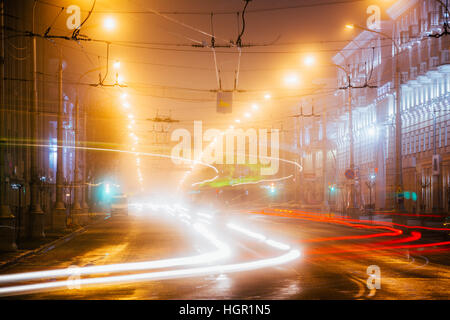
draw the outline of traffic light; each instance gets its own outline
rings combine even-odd
[[[274,183],[271,183],[270,188],[270,193],[273,194],[277,191],[276,190]]]

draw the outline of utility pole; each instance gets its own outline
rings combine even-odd
[[[81,188],[82,196],[82,203],[83,213],[86,214],[89,212],[89,207],[87,203],[88,193],[88,187],[86,183],[87,173],[87,165],[86,161],[87,159],[86,154],[87,152],[85,148],[82,152],[83,162],[83,167]],[[84,141],[83,145],[86,149],[87,145],[87,138],[86,140],[87,134],[87,116],[86,105],[84,109],[83,107],[83,137]]]
[[[11,211],[7,199],[8,182],[7,182],[5,161],[7,138],[6,139],[5,111],[2,109],[5,109],[5,62],[5,28],[4,24],[5,10],[5,1],[3,0],[0,3],[0,9],[1,39],[0,76],[1,74],[0,99],[1,106],[0,115],[0,122],[1,126],[0,131],[0,138],[3,140],[0,140],[0,217],[11,217]]]
[[[357,214],[359,210],[358,203],[356,195],[355,187],[355,175],[354,152],[354,142],[353,125],[352,102],[352,88],[358,89],[367,88],[377,88],[374,86],[368,85],[367,80],[365,84],[361,86],[356,86],[352,85],[351,80],[351,75],[349,71],[340,65],[335,64],[333,65],[342,70],[346,74],[347,80],[347,86],[339,88],[342,89],[347,89],[347,99],[349,118],[349,153],[350,151],[349,160],[349,169],[350,173],[354,176],[351,180],[348,185],[348,196],[346,209],[350,216]]]
[[[33,82],[32,101],[32,106],[30,114],[30,128],[32,140],[32,143],[37,145],[31,147],[31,153],[30,157],[31,167],[31,177],[30,181],[31,189],[30,199],[31,203],[31,236],[37,238],[45,237],[44,228],[44,213],[41,208],[40,203],[40,196],[38,170],[38,165],[39,157],[37,143],[38,145],[39,135],[37,123],[39,113],[38,104],[37,81],[37,54],[35,30],[35,10],[37,1],[35,0],[33,5],[32,18],[32,49],[33,53],[32,66],[33,70],[32,75]]]
[[[441,191],[439,185],[439,180],[441,171],[440,168],[441,157],[437,154],[436,135],[436,114],[440,110],[433,110],[433,146],[432,169],[432,211],[435,213],[439,213],[442,211],[441,204]]]
[[[348,91],[348,102],[349,124],[349,153],[350,151],[349,159],[350,157],[349,164],[349,169],[354,172],[354,145],[353,128],[352,105],[352,87],[350,81],[351,81],[349,73],[347,73],[348,85],[347,89]],[[357,209],[355,186],[354,178],[350,183],[349,189],[347,209],[349,214],[352,215]]]
[[[15,216],[11,212],[7,196],[9,180],[7,178],[5,160],[7,142],[6,133],[6,121],[5,100],[5,19],[5,1],[3,0],[0,3],[1,42],[0,73],[1,78],[0,95],[1,110],[0,111],[0,140],[0,166],[0,223],[3,228],[0,228],[0,237],[3,241],[0,241],[0,251],[14,251],[17,249],[16,240],[16,232],[18,235]]]
[[[304,118],[319,118],[322,116],[321,115],[314,113],[314,105],[312,105],[312,107],[311,114],[304,114],[303,112],[303,108],[301,105],[300,110],[300,114],[298,114],[291,117],[293,117],[302,119],[301,124],[301,135],[302,151],[301,151],[303,154],[303,147],[305,143],[303,129],[304,131]],[[303,182],[303,175],[304,171],[303,162],[303,158],[301,155],[301,164],[302,166],[301,177],[298,182],[297,180],[295,184],[299,184],[300,180]],[[313,165],[315,170],[315,155],[313,159]],[[326,197],[326,194],[324,194],[324,197]],[[304,195],[303,198],[304,200]]]
[[[324,189],[323,195],[324,211],[328,212],[329,210],[329,199],[327,199],[326,194],[329,189],[327,185],[327,154],[328,156],[327,147],[327,117],[326,110],[324,110],[322,114],[322,166],[323,174],[322,172],[323,180],[323,191]]]
[[[75,118],[74,133],[75,137],[74,154],[74,200],[73,204],[72,211],[74,215],[76,224],[83,224],[84,219],[80,219],[81,209],[79,198],[80,185],[79,176],[79,159],[78,157],[79,153],[78,149],[79,141],[79,103],[78,96],[77,94],[75,105]]]
[[[395,41],[391,38],[392,42],[395,47],[395,72],[396,106],[395,122],[396,126],[395,136],[396,138],[395,148],[396,168],[395,182],[396,186],[396,211],[401,212],[405,211],[404,205],[403,190],[402,160],[402,150],[401,146],[402,130],[401,107],[401,87],[400,76],[399,53],[399,48]]]
[[[58,77],[58,102],[57,125],[57,160],[56,183],[56,200],[54,209],[53,220],[53,228],[58,229],[66,229],[66,211],[63,198],[64,181],[63,172],[64,171],[63,164],[63,103],[63,88],[62,84],[63,78],[62,53],[62,49],[60,48],[59,56]]]
[[[390,40],[395,48],[395,80],[394,78],[395,86],[395,126],[396,124],[395,133],[395,192],[396,196],[395,203],[395,210],[398,212],[405,212],[404,204],[403,187],[402,164],[402,150],[401,146],[402,130],[401,107],[401,90],[400,67],[399,60],[400,48],[397,42],[390,36],[382,32],[356,25],[351,25],[351,28],[355,27],[362,30],[380,35]]]

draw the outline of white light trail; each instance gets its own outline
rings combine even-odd
[[[196,213],[196,214],[202,217],[204,217],[210,219],[214,216],[205,213],[199,212]]]
[[[243,228],[232,223],[228,223],[227,226],[228,227],[232,229],[240,232],[248,236],[256,239],[260,241],[262,241],[266,240],[266,237],[264,235],[257,233],[251,231]]]
[[[212,243],[218,250],[196,256],[161,260],[149,261],[134,263],[113,264],[109,265],[85,267],[77,268],[77,274],[84,275],[88,275],[102,273],[134,271],[154,269],[197,264],[207,263],[228,257],[231,253],[230,249],[227,245],[220,241],[211,233],[199,224],[194,225],[195,230]],[[0,276],[0,283],[38,279],[60,277],[69,276],[73,274],[73,270],[67,267],[66,269],[43,271],[4,275]],[[185,220],[186,223],[190,224],[190,222]]]
[[[301,256],[300,250],[290,250],[289,252],[277,257],[242,263],[193,268],[187,269],[166,271],[128,275],[72,280],[61,281],[27,285],[0,288],[0,295],[8,295],[30,293],[42,290],[56,289],[76,285],[84,286],[98,284],[105,284],[139,282],[153,280],[162,280],[211,275],[236,272],[247,271],[274,266],[286,263],[294,260]]]
[[[77,286],[84,286],[98,284],[109,284],[125,282],[133,282],[182,278],[253,270],[283,264],[294,260],[301,256],[300,251],[294,249],[277,257],[241,263],[201,267],[127,275],[111,276],[83,279],[56,281],[42,283],[4,287],[0,288],[0,296],[23,294],[46,290]],[[231,253],[229,246],[217,238],[200,223],[193,223],[193,228],[212,243],[218,250],[208,253],[192,257],[133,263],[116,264],[101,266],[84,267],[74,270],[73,268],[6,275],[0,276],[0,283],[56,277],[72,276],[75,271],[77,275],[145,270],[195,264],[206,263],[229,257]],[[249,230],[232,223],[227,223],[228,227],[265,243],[280,250],[289,250],[289,246],[285,244],[269,239],[263,235]],[[187,224],[192,225],[189,221],[183,219]],[[171,207],[166,205],[166,209],[172,209]]]
[[[279,178],[271,179],[263,179],[256,181],[245,182],[233,184],[231,185],[232,187],[241,185],[252,184],[258,184],[264,182],[274,182],[281,181],[292,178],[293,176],[294,175],[290,175],[288,176]]]
[[[200,182],[200,183],[209,182],[214,180],[218,178],[219,170],[214,166],[210,164],[201,161],[169,155],[152,153],[144,152],[139,152],[124,150],[112,149],[104,148],[86,147],[68,146],[64,146],[64,148],[86,150],[112,152],[124,153],[128,154],[139,155],[154,157],[158,157],[177,160],[199,164],[203,166],[209,167],[215,171],[216,175],[213,179],[208,179],[210,180]],[[48,144],[32,144],[14,143],[9,144],[16,146],[35,147],[56,148],[62,148],[61,146],[57,146]],[[137,142],[133,143],[137,145]]]

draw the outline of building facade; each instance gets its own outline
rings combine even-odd
[[[442,34],[448,13],[437,0],[407,1],[400,0],[386,10],[392,20],[382,22],[378,33],[367,30],[361,32],[340,52],[333,59],[334,63],[347,69],[351,79],[352,106],[355,168],[356,173],[355,186],[358,204],[361,208],[369,206],[387,210],[394,208],[396,195],[402,193],[405,207],[408,212],[421,213],[439,212],[446,214],[449,210],[450,175],[449,171],[450,159],[450,108],[449,104],[450,86],[450,45],[450,35]],[[348,90],[339,90],[343,98],[337,109],[345,111],[337,118],[335,135],[337,166],[337,183],[342,186],[343,198],[346,198],[346,186],[349,182],[343,174],[349,165]],[[395,64],[398,57],[400,72],[401,145],[403,190],[395,190],[395,173],[397,169],[395,161],[396,126],[395,115],[396,111]],[[338,70],[338,87],[348,86],[347,75],[344,71]],[[345,208],[345,201],[340,201],[339,207]]]

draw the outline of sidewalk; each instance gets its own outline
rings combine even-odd
[[[45,230],[45,238],[37,239],[21,239],[21,241],[17,243],[18,250],[9,252],[0,252],[0,270],[17,262],[24,258],[37,253],[48,250],[72,238],[76,235],[85,231],[90,226],[110,216],[109,213],[95,213],[90,219],[88,224],[81,226],[74,225],[70,226],[65,230],[61,231]]]

